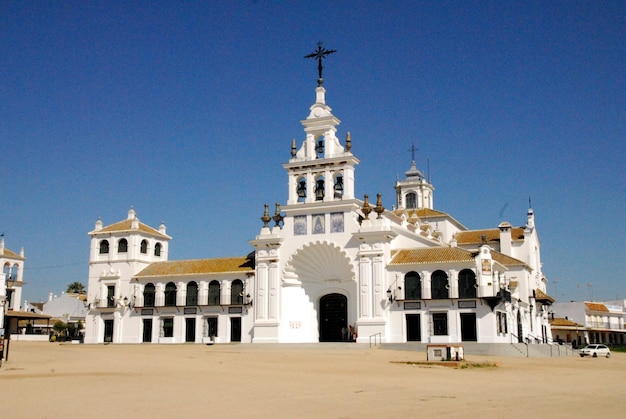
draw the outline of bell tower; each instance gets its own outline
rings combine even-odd
[[[354,199],[354,170],[359,161],[351,152],[351,138],[348,132],[346,136],[345,146],[341,145],[339,140],[336,136],[337,126],[342,122],[331,113],[332,108],[325,103],[325,89],[320,85],[316,89],[316,101],[310,108],[310,114],[306,119],[301,121],[306,135],[301,147],[297,148],[296,139],[292,140],[291,155],[289,162],[283,165],[288,172],[289,182],[288,205],[295,205],[299,203],[306,203],[325,202],[350,199]]]
[[[410,150],[412,154],[412,159],[410,168],[405,173],[406,178],[402,181],[397,181],[395,186],[396,192],[396,205],[398,209],[433,209],[433,196],[434,188],[429,179],[426,179],[423,173],[417,169],[415,161],[415,153],[416,149],[413,144]]]

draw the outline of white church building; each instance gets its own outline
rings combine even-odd
[[[358,159],[352,152],[352,140],[348,132],[342,144],[336,134],[340,122],[326,103],[325,89],[320,81],[309,115],[302,122],[305,138],[299,143],[293,139],[290,159],[283,165],[288,179],[287,202],[265,207],[260,233],[250,241],[251,253],[239,257],[168,261],[169,239],[164,225],[154,228],[140,222],[133,208],[125,220],[105,226],[99,219],[90,235],[91,239],[85,343],[228,343],[293,343],[346,341],[368,342],[371,337],[388,342],[458,343],[463,342],[504,343],[552,343],[547,308],[554,300],[547,295],[533,210],[529,208],[523,226],[515,227],[506,221],[491,229],[469,230],[452,216],[434,209],[434,187],[412,161],[405,178],[395,183],[395,206],[391,209],[383,208],[380,197],[359,199],[355,195]]]

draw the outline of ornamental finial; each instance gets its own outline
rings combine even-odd
[[[264,228],[267,228],[269,223],[272,219],[269,215],[269,206],[270,205],[266,204],[264,206],[264,214],[261,218],[261,220],[264,224]]]

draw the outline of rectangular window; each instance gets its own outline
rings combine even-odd
[[[448,328],[447,313],[432,313],[433,327],[433,335],[448,335]]]
[[[496,325],[497,329],[497,333],[502,334],[506,334],[508,331],[507,322],[507,318],[506,313],[502,312],[497,312],[497,320],[496,318],[497,323]]]
[[[306,216],[302,215],[303,216],[294,216],[294,235],[306,235],[307,233],[307,229]]]
[[[162,333],[163,337],[173,337],[174,335],[174,318],[169,317],[167,318],[163,318],[162,321]]]
[[[110,308],[115,307],[115,286],[113,285],[109,285],[111,286],[107,286],[107,307]]]

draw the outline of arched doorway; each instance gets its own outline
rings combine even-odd
[[[337,342],[346,340],[342,335],[342,329],[347,328],[347,297],[341,294],[334,293],[322,296],[320,300],[319,337],[320,342]]]

